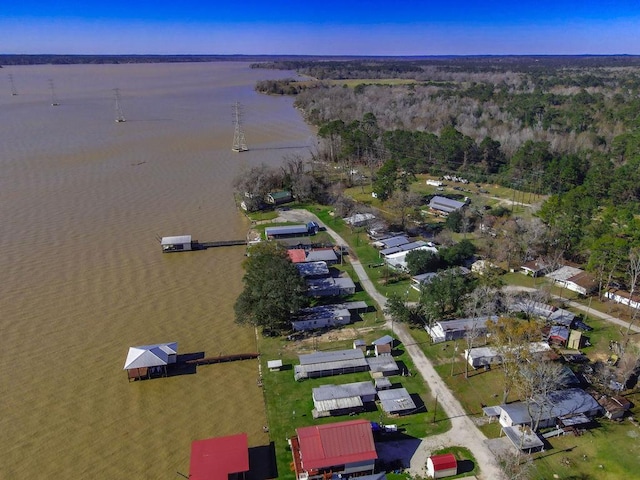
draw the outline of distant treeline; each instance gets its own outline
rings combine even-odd
[[[606,55],[508,56],[440,56],[418,57],[357,57],[327,58],[320,62],[318,58],[287,58],[252,64],[253,68],[292,70],[322,80],[393,78],[409,78],[424,82],[432,68],[450,72],[506,72],[515,71],[532,74],[567,69],[602,68],[640,66],[640,56],[622,55]]]
[[[301,58],[299,57],[289,57],[264,55],[97,55],[43,54],[26,55],[22,54],[0,54],[0,66],[7,65],[63,64],[116,64],[139,63],[169,63],[235,61],[248,62],[267,61],[271,62],[291,58]]]

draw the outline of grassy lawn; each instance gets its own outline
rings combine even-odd
[[[640,428],[627,421],[617,423],[604,419],[600,419],[595,426],[579,437],[568,435],[550,438],[550,449],[534,455],[533,470],[531,476],[532,480],[544,480],[553,478],[583,480],[610,480],[626,478],[638,478],[638,458],[640,458]],[[640,396],[636,393],[635,400],[636,406]]]
[[[328,337],[315,337],[310,339],[291,342],[278,338],[259,337],[259,346],[263,376],[262,388],[266,404],[270,439],[274,441],[279,474],[278,478],[293,478],[293,474],[290,470],[291,454],[286,439],[296,434],[294,429],[305,426],[349,420],[355,418],[350,416],[333,417],[314,419],[312,415],[313,404],[312,389],[326,384],[341,384],[359,381],[371,381],[369,373],[365,372],[313,379],[296,382],[293,375],[293,365],[298,363],[297,354],[302,353],[310,353],[315,350],[334,350],[352,348],[353,339],[345,339],[336,332],[330,332]],[[377,422],[397,424],[404,435],[418,438],[443,432],[450,428],[450,423],[444,416],[444,412],[437,410],[434,418],[434,402],[423,379],[417,375],[391,377],[392,383],[401,385],[425,405],[419,412],[403,417],[388,418],[379,407],[374,411],[358,414],[356,418],[362,418]],[[365,326],[364,322],[357,322],[349,327],[355,329],[355,335],[369,344],[378,337],[391,332]],[[414,367],[410,358],[401,346],[394,351],[395,360],[405,365],[409,372],[414,372]],[[282,371],[270,372],[267,368],[267,360],[282,359],[284,367]],[[333,340],[327,341],[332,335],[336,335]]]

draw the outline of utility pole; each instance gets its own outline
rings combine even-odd
[[[56,95],[53,81],[54,80],[50,79],[48,81],[51,93],[51,106],[58,106],[59,104]]]
[[[234,136],[233,140],[232,151],[237,152],[243,152],[248,150],[246,143],[244,132],[242,128],[241,115],[242,117],[241,106],[237,101],[234,105]]]
[[[18,94],[15,85],[14,81],[13,76],[14,75],[10,74],[8,76],[10,83],[11,91],[11,95],[13,96],[17,96]]]
[[[115,122],[118,123],[122,123],[126,121],[126,120],[123,114],[120,103],[120,93],[119,88],[115,88],[114,90],[113,88],[114,93],[115,103]]]

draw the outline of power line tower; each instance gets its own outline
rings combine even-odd
[[[55,91],[55,89],[54,84],[52,79],[49,79],[48,81],[51,93],[51,106],[57,106],[59,105]]]
[[[18,94],[14,81],[13,76],[12,74],[8,74],[9,82],[10,80],[11,94],[13,96],[17,96]]]
[[[118,123],[122,123],[126,121],[125,117],[124,117],[120,103],[120,93],[118,88],[115,88],[114,90],[113,88],[115,100],[115,122]]]
[[[240,152],[247,151],[248,149],[246,142],[241,120],[242,115],[240,102],[236,102],[234,105],[234,137],[233,142],[232,151],[236,152]]]

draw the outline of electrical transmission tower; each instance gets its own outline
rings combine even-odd
[[[51,93],[51,106],[57,106],[59,105],[55,91],[54,84],[52,79],[49,79],[48,81]]]
[[[126,121],[125,117],[124,117],[120,103],[120,93],[118,88],[115,88],[114,90],[113,88],[115,100],[115,116],[116,114],[115,121],[117,123],[121,123]]]
[[[12,96],[17,96],[18,94],[17,90],[16,89],[14,81],[13,76],[12,74],[8,74],[9,82],[10,80],[11,92]]]
[[[242,128],[241,117],[241,105],[237,101],[234,105],[234,137],[233,142],[232,151],[237,152],[242,152],[248,150],[246,143],[244,132]]]

